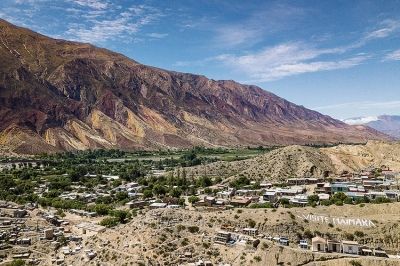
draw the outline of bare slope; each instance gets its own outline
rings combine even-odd
[[[22,146],[11,140],[4,140],[3,143],[13,142],[11,149],[19,153],[31,153],[96,148],[151,149],[173,147],[187,147],[195,145],[212,146],[224,146],[251,145],[364,142],[369,139],[387,139],[387,136],[369,128],[361,126],[355,127],[290,102],[258,87],[240,84],[233,81],[215,81],[202,76],[164,70],[140,64],[122,55],[87,44],[52,39],[23,28],[17,27],[0,19],[0,131],[5,136],[11,136],[4,132],[21,129],[25,134],[34,136],[33,148],[28,141]],[[49,145],[36,145],[40,138]]]
[[[370,141],[365,145],[341,145],[329,148],[321,149],[321,152],[329,156],[335,166],[336,172],[349,171],[356,171],[361,170],[367,167],[378,167],[385,165],[395,170],[400,171],[400,142],[390,142]]]
[[[385,165],[394,170],[400,171],[400,142],[390,142],[370,141],[365,145],[340,145],[328,148],[316,148],[294,145],[274,150],[268,153],[255,158],[236,162],[218,162],[203,166],[188,168],[187,172],[189,176],[195,176],[210,175],[231,179],[242,175],[255,180],[260,180],[283,181],[291,177],[324,177],[330,174],[339,174],[345,171],[359,171],[368,167],[378,167]]]

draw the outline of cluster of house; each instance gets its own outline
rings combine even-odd
[[[0,203],[1,208],[0,215],[0,257],[7,257],[13,254],[12,258],[24,259],[28,261],[31,255],[30,246],[40,244],[46,245],[55,250],[59,249],[61,255],[53,259],[53,263],[59,265],[64,263],[63,257],[80,252],[82,248],[81,244],[83,238],[79,235],[72,234],[69,222],[62,219],[52,213],[48,213],[40,211],[37,213],[37,217],[40,217],[47,222],[47,226],[43,226],[39,227],[39,223],[35,226],[27,226],[26,219],[29,215],[29,212],[21,206],[7,205]],[[103,226],[91,223],[82,223],[75,226],[82,231],[82,234],[103,232],[107,229]],[[90,260],[97,256],[96,252],[92,250],[85,250],[86,257]],[[24,252],[20,252],[16,254],[13,253],[16,246],[25,248]],[[79,213],[82,211],[76,210],[72,210]],[[61,246],[66,242],[67,246]],[[6,206],[9,208],[4,208]]]
[[[65,191],[59,195],[59,198],[66,200],[74,200],[78,199],[87,203],[95,202],[97,198],[102,197],[111,196],[113,192],[124,191],[129,192],[131,197],[136,196],[135,192],[136,193],[142,189],[137,183],[127,183],[110,190],[108,185],[104,184],[99,184],[89,192],[86,186],[78,185],[71,185],[71,191]],[[34,188],[34,194],[42,197],[43,193],[49,192],[50,183],[44,179],[45,183],[41,184]],[[116,175],[102,175],[102,177],[108,181],[112,181],[121,179]],[[97,177],[97,175],[89,174],[84,175],[90,177]],[[68,174],[64,174],[64,176],[68,176]]]
[[[12,247],[10,245],[26,246],[31,244],[31,238],[25,236],[24,232],[26,227],[25,225],[28,214],[27,210],[23,209],[23,206],[21,206],[6,202],[0,202],[0,208],[1,206],[0,215],[0,256],[5,256],[7,248],[8,249]]]
[[[318,183],[315,189],[315,193],[319,196],[320,199],[329,199],[329,196],[336,193],[341,192],[354,200],[366,198],[373,200],[380,198],[385,198],[394,201],[400,201],[400,190],[398,190],[398,186],[397,181],[393,180],[379,180],[373,179],[373,180],[361,177],[360,179],[354,179],[350,181],[337,182],[331,183]]]
[[[324,179],[316,178],[292,178],[287,181],[289,187],[275,187],[270,183],[261,183],[259,189],[252,189],[251,185],[242,189],[236,189],[223,185],[218,185],[214,188],[219,191],[212,195],[205,195],[199,201],[195,203],[196,206],[213,207],[245,207],[253,203],[266,203],[277,204],[280,199],[287,199],[290,204],[297,206],[304,206],[309,204],[307,190],[305,185],[315,185],[314,194],[318,195],[320,201],[327,200],[336,193],[341,192],[354,200],[367,197],[371,200],[381,197],[394,201],[400,201],[400,191],[396,180],[393,175],[385,175],[375,179],[375,176],[362,174],[358,176],[351,175],[351,178],[347,175],[335,178],[333,182],[322,182]],[[164,208],[170,206],[170,203],[155,203],[150,200],[136,200],[128,203],[129,207],[134,208],[138,208],[149,205],[152,208]],[[139,192],[135,191],[131,196],[140,196]],[[173,204],[171,207],[180,207]],[[124,184],[124,189],[127,189]],[[203,192],[199,191],[200,195]]]
[[[189,263],[185,265],[189,266],[212,266],[214,265],[211,261],[207,260],[203,260],[202,259],[198,260],[198,261],[194,263]],[[219,263],[218,266],[231,266],[231,264],[225,263]]]
[[[354,241],[341,240],[341,241],[329,239],[317,236],[312,239],[311,251],[316,252],[325,252],[342,253],[356,255],[372,256],[383,257],[388,257],[387,253],[383,250],[379,248],[373,249],[360,245],[358,242]],[[308,249],[308,244],[306,240],[302,240],[298,246],[303,249]]]
[[[39,228],[39,226],[27,226],[27,219],[29,216],[29,212],[22,206],[16,205],[12,203],[4,202],[0,203],[1,208],[0,213],[0,257],[6,257],[10,256],[14,259],[23,259],[27,260],[31,255],[31,252],[29,248],[33,243],[33,239],[46,240],[52,240],[57,236],[63,235],[63,232],[61,232],[52,228]],[[32,259],[28,261],[33,264],[37,259]]]
[[[258,238],[265,238],[278,243],[282,245],[289,246],[289,239],[285,237],[267,237],[263,234],[260,234],[258,229],[250,227],[241,228],[237,228],[233,226],[227,225],[222,225],[221,230],[216,233],[214,237],[214,243],[228,245],[234,244],[242,239],[248,241],[252,241]]]
[[[227,188],[223,186],[217,188],[222,190],[217,192],[215,196],[206,196],[196,205],[211,206],[235,206],[244,207],[253,202],[267,202],[275,204],[281,199],[287,199],[292,205],[303,206],[309,204],[306,185],[315,185],[314,193],[318,196],[320,200],[328,200],[334,193],[342,192],[349,197],[355,200],[367,197],[371,200],[379,198],[385,198],[394,201],[400,201],[400,193],[398,179],[395,178],[398,174],[391,171],[383,166],[380,170],[380,175],[376,178],[375,169],[362,171],[360,174],[344,174],[338,177],[331,178],[332,182],[324,182],[325,179],[319,178],[291,178],[287,180],[287,187],[275,186],[270,183],[264,183],[260,184],[260,189],[242,189],[236,190],[232,188]]]
[[[310,250],[313,252],[336,253],[341,253],[355,255],[371,256],[384,257],[388,257],[387,253],[379,247],[374,249],[361,245],[357,241],[340,240],[342,241],[317,236],[311,239],[311,247],[308,242],[308,241],[304,239],[299,241],[298,248],[306,250]],[[269,236],[264,236],[263,234],[259,234],[258,229],[254,228],[243,228],[239,230],[231,226],[223,226],[221,231],[216,232],[213,243],[227,245],[232,245],[239,241],[243,235],[251,237],[246,240],[253,240],[256,238],[264,238],[283,246],[289,246],[289,238],[280,236],[275,237]]]

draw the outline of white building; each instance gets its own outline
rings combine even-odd
[[[359,254],[359,247],[360,249],[358,242],[352,241],[342,241],[342,251],[343,253],[352,254]]]

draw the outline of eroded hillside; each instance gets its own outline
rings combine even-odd
[[[295,145],[277,149],[255,158],[236,162],[218,162],[203,166],[192,167],[187,169],[189,176],[200,176],[205,174],[230,179],[240,176],[245,176],[254,180],[264,180],[283,181],[291,177],[325,177],[332,174],[339,174],[346,170],[351,172],[363,170],[368,167],[378,167],[385,165],[394,170],[400,171],[400,142],[390,142],[370,141],[365,145],[340,145],[328,148],[319,148],[307,147]]]

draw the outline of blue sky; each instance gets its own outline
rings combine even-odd
[[[202,74],[214,79],[232,79],[243,83],[254,84],[296,103],[340,119],[361,116],[373,116],[383,114],[400,114],[400,0],[324,1],[251,1],[183,0],[179,1],[77,0],[1,0],[0,5],[0,17],[18,25],[27,27],[52,37],[92,43],[96,45],[120,52],[142,63],[172,70]]]

